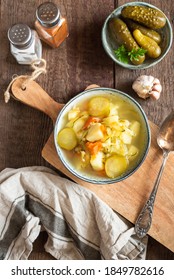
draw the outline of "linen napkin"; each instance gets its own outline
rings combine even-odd
[[[125,259],[145,259],[147,243],[147,236],[140,242],[136,237],[133,226],[125,219],[116,213],[92,192],[77,184],[67,179],[61,177],[51,170],[44,167],[29,167],[17,169],[5,169],[0,174],[0,259],[27,259],[33,248],[33,242],[38,236],[41,230],[41,225],[48,234],[48,238],[44,249],[57,259],[64,260],[91,260],[104,259],[108,260]]]

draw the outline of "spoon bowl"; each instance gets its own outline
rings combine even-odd
[[[161,129],[160,127],[159,133],[157,138],[157,142],[160,147],[165,150],[169,152],[174,151],[174,112],[173,110],[167,118],[166,118],[162,124]]]
[[[157,142],[159,146],[163,151],[163,159],[161,167],[159,171],[152,191],[149,198],[145,204],[142,210],[139,215],[137,220],[135,224],[135,231],[138,237],[138,238],[142,238],[146,235],[149,230],[151,226],[153,213],[154,204],[158,188],[163,171],[168,157],[169,153],[174,151],[174,111],[172,111],[167,117],[162,124],[159,130],[159,132],[157,138]]]

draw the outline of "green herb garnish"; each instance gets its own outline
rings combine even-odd
[[[128,53],[124,45],[122,45],[116,50],[114,50],[114,52],[117,58],[122,62],[127,64],[129,61]]]
[[[127,50],[124,45],[121,45],[118,49],[114,50],[114,52],[117,58],[122,62],[127,64],[129,61],[130,60],[134,60],[138,61],[139,60],[139,56],[143,56],[146,52],[146,50],[142,48],[134,49],[134,48],[130,51]]]
[[[139,60],[139,56],[142,56],[148,51],[142,48],[135,49],[133,48],[129,53],[128,51],[128,56],[129,56],[131,61],[134,60],[138,61]]]

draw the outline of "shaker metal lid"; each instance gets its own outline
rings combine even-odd
[[[42,25],[46,27],[51,27],[55,25],[59,22],[60,16],[60,12],[58,8],[54,3],[50,2],[45,2],[38,7],[36,11],[36,15],[37,19],[41,24]]]
[[[32,36],[31,29],[25,24],[19,23],[21,24],[16,24],[11,27],[8,31],[8,38],[10,42],[14,45],[18,46],[19,47],[24,47],[30,44]]]

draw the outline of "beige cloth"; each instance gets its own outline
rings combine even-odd
[[[126,220],[112,210],[92,192],[67,179],[60,177],[50,169],[43,167],[28,167],[30,168],[12,169],[5,169],[0,174],[0,259],[27,259],[33,248],[33,243],[39,234],[42,226],[48,233],[48,239],[45,245],[45,250],[58,259],[80,260],[87,259],[105,259],[109,260],[118,259],[144,259],[146,252],[147,238],[144,238],[142,244],[137,240],[134,231],[134,227]]]

